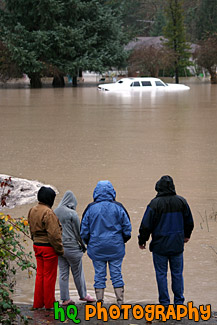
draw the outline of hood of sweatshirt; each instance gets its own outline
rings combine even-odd
[[[68,207],[68,208],[76,210],[77,202],[76,198],[72,191],[66,191],[63,197],[58,206],[58,208],[63,207]]]
[[[160,196],[176,195],[175,186],[173,182],[173,180],[171,176],[165,175],[160,178],[156,184],[155,189],[158,193],[157,192],[157,197]]]

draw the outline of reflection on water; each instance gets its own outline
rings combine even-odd
[[[1,173],[34,180],[53,185],[60,191],[55,203],[55,208],[66,190],[71,189],[78,199],[78,212],[80,216],[86,206],[92,199],[92,192],[98,180],[109,179],[113,184],[117,192],[117,200],[121,201],[130,213],[133,229],[132,238],[127,245],[127,252],[123,266],[125,285],[126,301],[157,302],[158,298],[154,271],[150,251],[143,252],[138,249],[137,242],[138,228],[146,206],[155,194],[154,187],[157,180],[165,173],[173,176],[178,194],[187,198],[195,218],[195,229],[190,242],[186,245],[185,256],[185,293],[186,301],[193,300],[196,305],[212,303],[213,309],[217,310],[217,283],[216,278],[217,252],[217,241],[216,237],[217,225],[216,220],[209,220],[209,230],[203,216],[217,209],[217,184],[216,180],[217,170],[217,111],[216,107],[217,97],[217,87],[208,83],[185,81],[192,88],[185,92],[157,92],[126,94],[113,94],[106,92],[100,92],[94,87],[87,88],[45,89],[0,89],[1,139]],[[16,301],[32,302],[34,279],[28,280],[23,272],[17,279]],[[85,253],[84,263],[88,291],[93,290],[93,266]],[[10,211],[11,215],[18,216],[26,215],[30,206],[22,206]],[[113,302],[113,291],[108,275],[107,297]],[[71,289],[74,290],[74,285],[71,280]]]

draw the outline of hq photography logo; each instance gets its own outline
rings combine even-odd
[[[96,317],[96,319],[107,323],[109,319],[116,320],[120,319],[125,320],[130,320],[130,312],[135,320],[139,320],[143,319],[150,322],[154,320],[160,320],[165,322],[171,318],[171,319],[179,321],[186,316],[190,320],[197,322],[200,320],[206,321],[210,319],[211,315],[211,305],[200,305],[198,308],[193,306],[193,301],[187,303],[187,305],[170,305],[165,309],[164,305],[152,304],[148,304],[144,306],[137,304],[136,305],[126,304],[121,305],[121,308],[114,304],[111,305],[107,308],[103,306],[101,302],[97,302],[96,305],[90,305],[86,304],[84,312],[84,320],[88,322],[92,318]],[[78,314],[78,308],[74,305],[68,305],[66,309],[60,307],[58,302],[54,302],[54,319],[59,321],[64,322],[68,319],[72,320],[75,324],[79,324],[81,321]]]

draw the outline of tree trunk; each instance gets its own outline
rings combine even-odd
[[[210,69],[209,71],[211,78],[211,84],[217,84],[217,75],[215,69]]]
[[[52,84],[53,87],[65,87],[65,83],[64,78],[62,75],[56,75],[58,76],[54,76]]]
[[[154,75],[155,78],[158,78],[159,76],[159,69],[160,68],[156,67]]]
[[[82,72],[83,74],[82,68],[79,68],[79,77],[82,77]]]
[[[176,65],[175,72],[175,80],[176,84],[179,84],[179,70],[177,66]]]
[[[77,76],[73,76],[72,81],[72,85],[73,87],[77,87]]]
[[[42,84],[40,76],[37,74],[33,74],[29,76],[30,80],[30,87],[33,88],[41,88],[42,86]]]

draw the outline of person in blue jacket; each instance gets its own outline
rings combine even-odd
[[[156,196],[148,205],[142,220],[139,230],[139,235],[138,237],[140,249],[146,249],[146,241],[148,241],[151,233],[152,237],[150,245],[150,250],[153,255],[153,261],[157,280],[160,304],[166,307],[170,304],[170,300],[167,283],[167,274],[168,262],[171,270],[172,289],[174,296],[174,305],[183,304],[184,300],[183,261],[184,244],[189,241],[194,225],[191,211],[187,202],[183,197],[176,195],[175,188],[172,177],[167,175],[162,177],[156,184],[155,189],[158,192]]]
[[[125,244],[131,237],[131,223],[128,213],[122,204],[115,201],[116,193],[110,181],[104,180],[106,181],[99,181],[93,193],[93,197],[94,201],[88,205],[83,214],[81,224],[81,231],[80,233],[83,240],[87,245],[87,254],[92,260],[95,272],[94,285],[97,301],[103,301],[104,295],[104,290],[106,287],[106,276],[107,264],[108,262],[111,279],[119,307],[123,304],[124,294],[124,284],[121,271],[122,262],[125,255]]]

